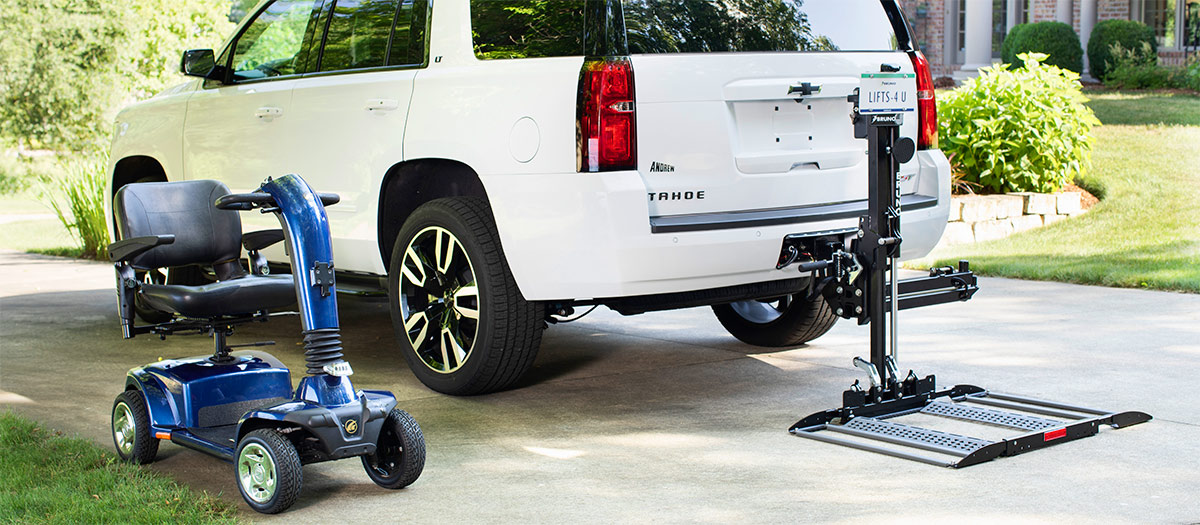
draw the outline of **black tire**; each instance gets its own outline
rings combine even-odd
[[[803,295],[791,295],[769,300],[741,301],[736,303],[712,306],[713,310],[720,322],[731,335],[748,344],[765,347],[782,347],[797,346],[816,339],[829,331],[839,319],[822,296],[807,302]]]
[[[364,469],[372,481],[381,487],[391,489],[401,489],[413,483],[422,474],[426,454],[424,438],[419,425],[408,413],[394,408],[388,415],[383,424],[378,441],[375,454],[361,456]]]
[[[148,411],[142,395],[138,390],[128,390],[118,395],[113,406],[110,426],[114,444],[120,459],[137,464],[146,464],[152,462],[156,457],[160,441],[151,434]]]
[[[281,433],[273,429],[259,429],[248,433],[239,442],[234,466],[235,481],[243,498],[249,506],[260,513],[273,514],[281,512],[290,507],[298,497],[303,483],[302,466],[294,445]]]
[[[524,300],[507,265],[489,206],[483,199],[466,197],[434,200],[419,207],[408,219],[399,232],[389,265],[388,289],[391,315],[396,338],[410,367],[419,380],[433,390],[450,395],[476,395],[511,387],[531,366],[539,348],[544,324],[543,311],[539,304]],[[429,253],[444,245],[443,254]]]

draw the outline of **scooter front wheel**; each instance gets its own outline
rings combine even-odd
[[[274,514],[284,511],[294,503],[299,494],[302,484],[302,466],[297,452],[293,444],[279,432],[273,429],[260,429],[248,433],[239,443],[235,471],[239,491],[248,505],[260,513]]]
[[[422,473],[426,454],[424,438],[419,425],[408,413],[394,408],[389,414],[383,424],[374,454],[362,456],[362,463],[367,474],[377,485],[390,489],[398,489],[403,488],[414,482]]]
[[[151,463],[155,459],[160,441],[151,435],[148,412],[142,394],[136,390],[128,390],[117,396],[112,410],[111,429],[115,447],[121,459],[138,464]]]

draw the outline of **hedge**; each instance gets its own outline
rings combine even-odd
[[[1014,63],[1016,55],[1027,53],[1042,53],[1050,56],[1044,63],[1080,73],[1082,69],[1083,50],[1078,36],[1070,25],[1060,22],[1039,22],[1030,24],[1024,24],[1022,29],[1010,32],[1002,46],[1002,56],[1006,47],[1013,60],[1006,60],[1006,63]]]
[[[1104,80],[1112,70],[1113,62],[1111,47],[1115,44],[1120,44],[1125,50],[1137,50],[1142,48],[1143,43],[1148,43],[1156,58],[1157,54],[1157,45],[1154,30],[1142,22],[1127,20],[1106,20],[1097,24],[1090,35],[1087,52],[1091,75],[1097,79]]]

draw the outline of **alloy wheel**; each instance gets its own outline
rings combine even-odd
[[[749,300],[730,303],[730,307],[746,320],[754,323],[765,324],[772,322],[780,318],[787,309],[791,301],[790,295],[766,300]]]
[[[439,226],[432,226],[419,231],[406,247],[399,282],[399,305],[409,343],[421,361],[433,371],[447,375],[460,369],[470,357],[476,339],[480,321],[480,297],[473,266],[462,244],[452,232]]]

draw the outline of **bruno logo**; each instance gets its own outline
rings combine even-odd
[[[871,118],[871,124],[876,125],[885,124],[896,125],[900,125],[904,122],[901,114],[893,114],[891,115],[873,115]]]
[[[353,419],[348,419],[344,425],[345,431],[349,434],[355,434],[358,429],[358,425],[357,421]]]

